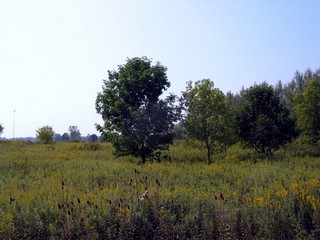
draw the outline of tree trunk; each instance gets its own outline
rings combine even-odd
[[[142,162],[142,164],[145,164],[146,160],[146,153],[145,144],[143,140],[140,144],[140,151],[139,149],[140,154],[139,154],[141,158]]]
[[[208,148],[207,156],[207,160],[208,164],[211,164],[212,163],[211,154],[210,150]]]
[[[141,156],[142,164],[145,164],[146,160],[146,158],[144,154]]]
[[[211,154],[211,147],[208,140],[207,142],[206,140],[207,154],[207,163],[210,164],[212,163]]]

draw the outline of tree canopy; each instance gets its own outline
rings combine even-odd
[[[180,107],[175,105],[176,96],[172,94],[163,99],[158,98],[170,85],[166,74],[167,68],[158,63],[152,66],[152,61],[146,57],[127,59],[126,64],[118,66],[118,70],[108,71],[108,80],[104,80],[102,92],[98,94],[96,101],[96,111],[101,114],[104,121],[103,125],[97,125],[97,130],[101,132],[102,136],[106,139],[112,142],[117,156],[131,155],[140,157],[143,163],[149,158],[155,156],[155,151],[166,149],[168,144],[172,143],[173,137],[172,131],[174,124],[180,117]]]
[[[214,149],[214,145],[223,143],[227,144],[229,140],[228,137],[231,136],[231,128],[230,123],[232,123],[229,113],[226,99],[223,93],[218,89],[214,87],[214,83],[208,79],[205,79],[200,81],[195,82],[194,87],[190,81],[187,85],[187,88],[183,95],[187,109],[187,115],[184,124],[188,135],[193,138],[202,141],[207,151],[207,162],[210,163],[212,162],[211,156]]]
[[[280,99],[275,93],[274,88],[266,83],[261,83],[263,84],[251,86],[244,94],[244,102],[241,109],[238,114],[237,118],[238,132],[240,138],[242,139],[246,146],[254,148],[258,153],[270,154],[275,150],[285,143],[291,140],[294,134],[294,122],[289,117],[289,111],[280,103]]]
[[[297,94],[294,99],[295,105],[294,109],[297,119],[297,127],[301,134],[300,140],[302,140],[302,142],[314,144],[320,140],[320,78],[313,78],[308,81],[303,91]]]
[[[43,127],[42,127],[37,130],[36,131],[36,136],[37,138],[41,143],[48,144],[53,142],[53,139],[55,132],[54,132],[52,127],[47,125]]]

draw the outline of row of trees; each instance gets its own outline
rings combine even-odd
[[[96,109],[103,119],[105,124],[96,126],[104,139],[112,142],[117,156],[130,155],[141,157],[143,163],[149,158],[155,158],[161,150],[167,149],[173,140],[174,132],[179,132],[190,138],[196,139],[202,142],[207,151],[208,164],[212,162],[212,154],[217,148],[226,147],[240,140],[245,146],[253,148],[259,153],[270,154],[284,144],[296,138],[303,143],[314,144],[318,143],[320,135],[320,71],[313,72],[309,70],[303,74],[297,72],[292,82],[284,86],[280,82],[274,87],[264,83],[242,90],[237,94],[227,93],[226,95],[218,89],[214,87],[214,83],[208,79],[201,80],[194,83],[188,81],[187,86],[180,99],[172,94],[164,98],[159,97],[170,85],[166,74],[167,68],[158,63],[154,65],[147,57],[127,59],[126,64],[118,66],[118,70],[108,71],[108,80],[104,80],[102,91],[98,95],[96,101]]]
[[[82,137],[80,132],[77,126],[71,126],[68,128],[68,132],[63,133],[62,135],[60,134],[55,133],[52,127],[47,125],[36,130],[36,136],[39,141],[45,144],[48,144],[54,142],[61,142],[61,141],[65,142],[69,142],[69,141],[73,142],[86,141],[90,142],[94,142],[98,141],[98,136],[95,134],[88,134],[88,136],[84,137]]]

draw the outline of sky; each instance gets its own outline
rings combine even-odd
[[[56,133],[64,134],[70,125],[76,125],[83,136],[94,133],[98,134],[95,128],[95,123],[102,123],[101,116],[95,112],[96,94],[102,90],[103,79],[107,79],[107,71],[117,69],[118,65],[125,64],[127,58],[146,56],[168,68],[167,75],[171,85],[168,91],[180,95],[185,89],[187,81],[195,81],[208,78],[214,82],[215,86],[224,92],[230,91],[235,93],[254,84],[265,81],[273,85],[280,80],[284,83],[290,82],[297,70],[303,72],[309,68],[313,71],[320,67],[320,29],[319,24],[320,0],[245,0],[241,1],[229,0],[82,0],[0,0],[0,122],[5,128],[1,137],[11,138],[15,132],[15,137],[34,137],[37,129],[45,125],[51,125]]]

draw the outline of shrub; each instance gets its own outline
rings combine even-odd
[[[43,127],[36,130],[36,136],[37,138],[41,143],[48,144],[53,142],[53,137],[55,133],[53,130],[54,129],[50,126],[47,125]]]

